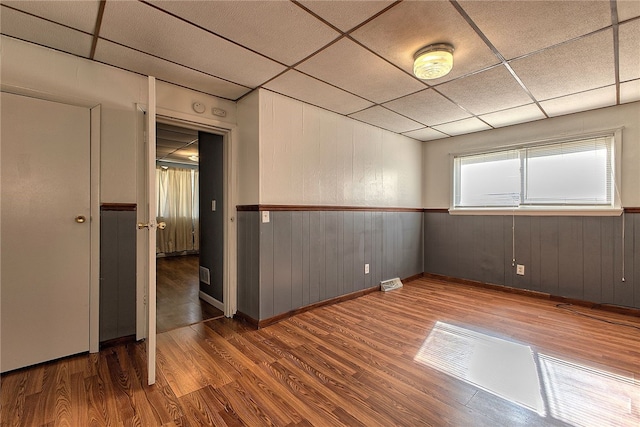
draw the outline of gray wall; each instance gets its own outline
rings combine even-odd
[[[625,248],[623,254],[622,243],[622,217],[569,217],[515,216],[515,247],[516,263],[525,265],[525,276],[517,276],[512,265],[512,216],[476,216],[450,215],[445,212],[425,212],[424,217],[425,243],[424,260],[425,272],[536,291],[598,303],[603,303],[640,308],[640,251],[634,249],[640,242],[640,214],[625,213]],[[621,281],[622,275],[623,255],[625,267],[625,282]]]
[[[260,273],[260,212],[256,211],[237,211],[237,310],[257,320],[259,319]]]
[[[238,310],[257,320],[266,319],[308,305],[378,285],[381,280],[397,277],[404,278],[419,274],[423,272],[423,212],[335,211],[270,211],[270,223],[262,223],[260,212],[252,211],[247,212],[239,211],[238,216]],[[364,263],[370,264],[370,274],[364,275]]]
[[[199,132],[199,176],[200,218],[200,265],[210,270],[210,285],[200,282],[200,290],[217,300],[223,302],[224,211],[224,205],[223,140],[223,136]],[[212,200],[216,200],[216,211],[212,211]]]
[[[136,211],[115,211],[101,210],[100,261],[100,300],[99,341],[103,341],[135,334],[136,328]]]

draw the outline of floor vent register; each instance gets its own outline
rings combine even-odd
[[[393,279],[381,281],[380,285],[381,287],[381,291],[387,292],[388,291],[398,289],[402,287],[403,285],[400,279],[398,278],[393,278]]]

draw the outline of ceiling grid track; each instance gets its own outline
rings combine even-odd
[[[617,0],[610,0],[611,10],[611,16],[613,33],[614,55],[615,82],[616,96],[616,105],[620,105],[620,73],[619,50],[619,24],[617,8]]]
[[[208,33],[226,41],[264,58],[270,60],[279,64],[286,67],[287,65],[264,54],[241,44],[229,38],[210,30],[195,23],[157,6],[146,1],[138,0],[142,3],[185,23]]]
[[[512,76],[545,116],[545,118],[550,118],[538,101],[517,75],[506,59],[480,29],[459,4],[457,0],[450,0],[450,2],[478,35],[506,68]]]
[[[106,0],[100,0],[100,2],[94,31],[89,59],[93,60],[94,58],[101,27],[105,8],[106,4]]]
[[[281,72],[254,88],[250,92],[246,93],[235,100],[237,102],[246,97],[255,90],[262,88],[266,85],[289,71],[294,70],[314,79],[318,81],[329,85],[377,105],[376,103],[359,95],[308,74],[294,68],[320,53],[347,36],[350,32],[354,31],[401,2],[403,0],[399,0],[388,6],[381,11],[371,17],[348,31],[344,32],[306,7],[297,0],[289,0],[294,4],[340,34],[340,35],[319,49],[291,65]],[[289,97],[288,95],[282,94],[281,95]],[[276,93],[280,92],[272,91]],[[354,114],[355,112],[349,113]]]
[[[237,103],[259,88],[389,131],[425,141],[502,127],[640,100],[640,60],[631,47],[637,43],[640,9],[632,2],[614,0],[579,3],[569,0],[530,2],[507,0],[503,3],[452,0],[441,2],[390,0],[382,2],[347,1],[336,3],[293,0],[272,3],[210,2],[95,0],[91,2],[2,2],[2,36],[91,60],[144,76],[154,74],[159,81]],[[413,58],[415,50],[444,41],[456,47],[454,71],[445,78],[422,80],[413,75]],[[595,49],[605,55],[595,58],[590,54]]]

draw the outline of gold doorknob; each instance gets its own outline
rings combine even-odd
[[[155,228],[162,229],[162,230],[166,228],[166,223],[164,222],[154,223],[156,222],[151,222],[149,223],[138,223],[137,225],[138,229],[142,229],[144,228],[151,229]]]
[[[84,216],[80,215],[76,217],[75,216],[75,221],[78,223],[82,223],[86,222],[86,218]]]

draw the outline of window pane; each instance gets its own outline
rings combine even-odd
[[[467,157],[460,159],[458,166],[457,181],[458,192],[455,205],[459,207],[481,207],[518,206],[520,199],[520,163],[518,152],[514,150],[506,152]]]
[[[529,149],[526,161],[526,182],[524,203],[540,205],[579,205],[611,204],[609,154],[608,145],[603,141],[591,140],[578,143],[557,144],[549,148]]]
[[[462,156],[454,158],[454,208],[513,207],[538,206],[613,206],[614,178],[613,169],[614,159],[613,146],[614,140],[613,135],[608,135],[574,140],[469,156]]]

